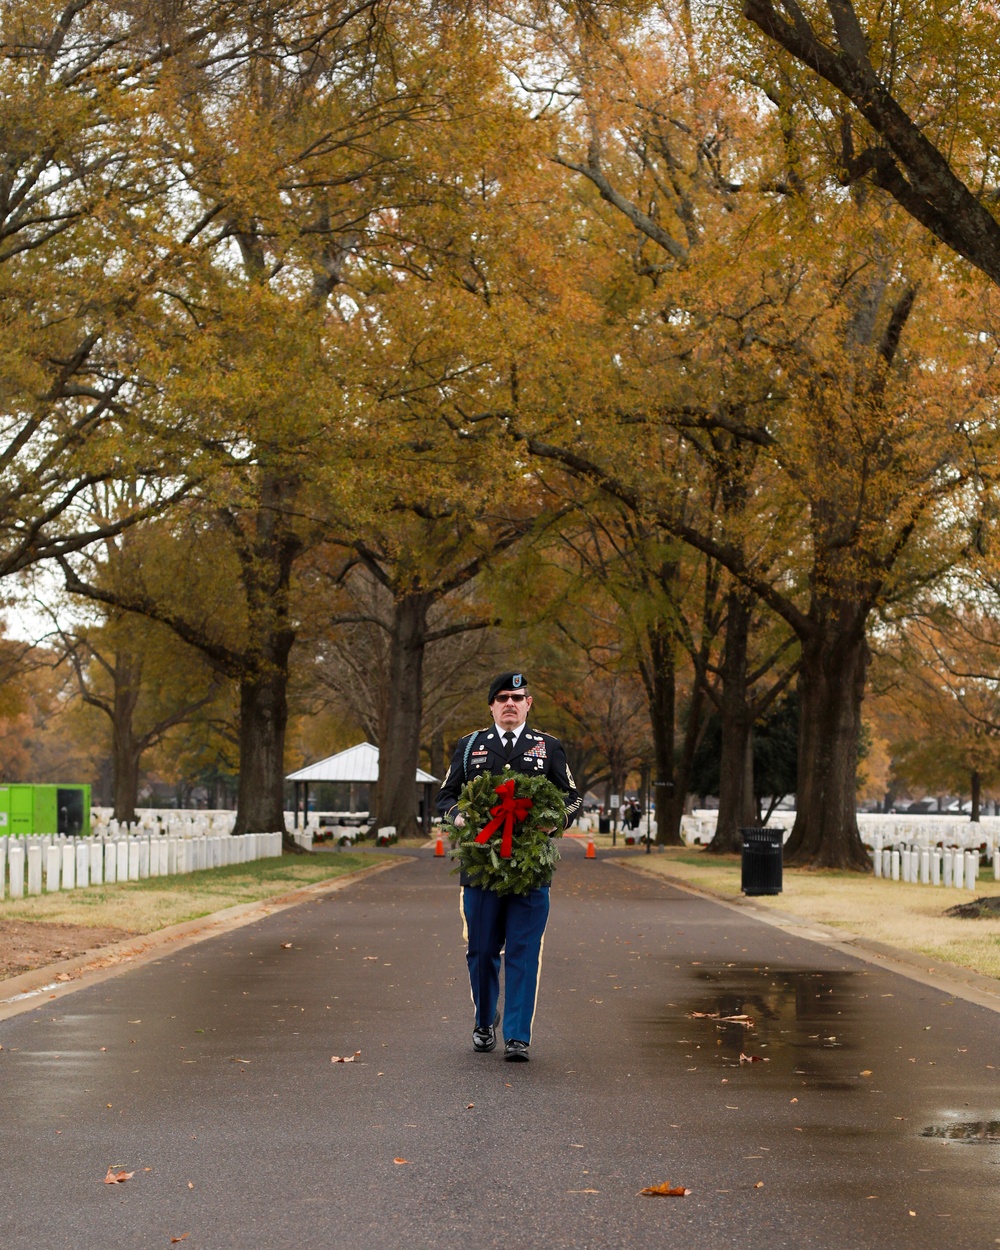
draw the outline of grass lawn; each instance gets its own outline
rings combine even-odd
[[[905,884],[847,872],[792,869],[784,868],[782,895],[755,897],[754,904],[782,912],[921,955],[958,964],[985,975],[1000,978],[1000,919],[958,919],[944,916],[946,909],[977,897],[1000,894],[1000,882],[994,882],[991,869],[982,873],[975,892],[939,887]],[[741,870],[739,856],[709,856],[701,848],[665,848],[648,854],[631,848],[622,855],[635,867],[704,889],[725,898],[740,897]],[[610,838],[594,841],[610,845]]]
[[[236,905],[261,900],[350,873],[383,861],[379,857],[355,851],[311,856],[287,855],[167,877],[161,877],[0,901],[0,920],[21,924],[42,923],[123,930],[133,934],[144,934]]]

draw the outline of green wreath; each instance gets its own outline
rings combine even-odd
[[[492,890],[500,895],[526,894],[533,889],[549,884],[559,855],[554,839],[561,836],[565,823],[564,794],[544,775],[504,774],[480,774],[462,787],[457,805],[466,822],[461,828],[447,821],[448,837],[452,844],[451,857],[459,861],[455,872],[464,871],[472,885]],[[495,826],[487,841],[476,840],[491,825]],[[514,783],[511,795],[509,782]]]

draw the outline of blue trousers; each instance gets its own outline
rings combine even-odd
[[[543,935],[549,911],[549,887],[540,887],[525,895],[498,896],[494,891],[466,885],[462,892],[462,904],[468,939],[467,959],[475,1011],[475,1027],[487,1027],[493,1024],[499,997],[501,950],[504,950],[505,995],[503,1021],[504,1040],[516,1039],[529,1044],[535,1006]]]

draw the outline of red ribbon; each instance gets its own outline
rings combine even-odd
[[[501,803],[491,808],[492,819],[475,838],[475,843],[485,843],[503,825],[503,829],[499,853],[502,858],[511,858],[514,822],[524,820],[534,803],[530,798],[514,798],[515,782],[513,779],[496,786],[494,792],[501,796]]]

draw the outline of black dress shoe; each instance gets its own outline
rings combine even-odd
[[[529,1044],[516,1039],[511,1039],[505,1042],[504,1057],[505,1061],[521,1062],[525,1062],[529,1061]]]
[[[477,1052],[484,1053],[492,1051],[496,1045],[496,1035],[494,1026],[480,1028],[478,1027],[473,1029],[473,1049]]]

